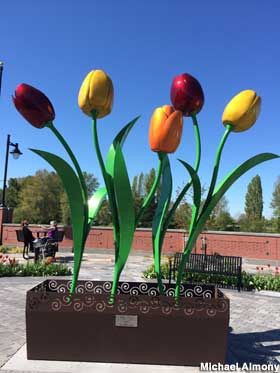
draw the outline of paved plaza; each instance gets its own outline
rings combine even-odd
[[[230,327],[227,363],[245,363],[262,364],[271,363],[275,364],[280,363],[280,300],[279,293],[269,292],[238,292],[234,290],[223,290],[230,299]],[[0,278],[0,308],[1,312],[0,323],[0,372],[12,373],[43,372],[89,372],[93,371],[108,372],[119,372],[128,370],[128,365],[118,368],[119,364],[99,364],[89,363],[75,367],[78,363],[69,363],[60,367],[51,362],[39,365],[36,369],[36,364],[28,371],[28,365],[24,365],[25,355],[25,301],[26,291],[40,282],[43,278],[22,277]],[[80,279],[111,280],[114,258],[113,253],[97,252],[90,254],[86,253],[81,270]],[[138,253],[130,256],[128,263],[123,273],[122,280],[143,281],[142,272],[148,265],[152,263],[152,259],[150,255]],[[148,370],[154,372],[185,372],[198,371],[198,368],[184,367],[153,367]],[[71,253],[59,253],[68,260],[69,265],[73,265]],[[130,365],[130,372],[141,372],[140,366],[134,366],[134,370]],[[22,361],[22,368],[19,362]]]

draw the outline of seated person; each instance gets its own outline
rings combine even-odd
[[[47,240],[51,239],[55,239],[56,235],[56,233],[58,230],[57,226],[57,222],[55,221],[51,221],[49,227],[41,226],[47,230],[47,236],[42,238],[39,240],[41,243],[45,243]]]
[[[35,238],[32,233],[32,231],[28,228],[28,224],[29,225],[27,220],[23,220],[21,223],[22,230],[24,238],[24,241],[25,245],[29,245],[31,252],[33,249],[33,242],[35,239]]]
[[[55,221],[51,221],[50,224],[50,226],[48,230],[47,237],[47,238],[54,239],[56,238],[56,233],[58,230],[57,226],[57,222]]]

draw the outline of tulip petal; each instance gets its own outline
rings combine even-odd
[[[168,153],[172,153],[175,152],[180,142],[182,134],[183,124],[182,113],[179,111],[175,111],[175,112],[171,114],[164,124],[164,135],[161,140],[160,147],[161,151]]]

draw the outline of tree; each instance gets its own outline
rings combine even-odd
[[[270,205],[273,210],[273,216],[276,218],[280,218],[280,177],[279,175],[274,185],[274,190],[272,196],[271,204]]]
[[[101,208],[98,213],[94,222],[94,225],[99,226],[107,226],[112,225],[112,215],[110,209],[108,200],[105,200],[103,203]]]
[[[228,206],[228,201],[224,195],[219,201],[214,209],[207,222],[207,229],[226,231],[226,230],[231,229],[234,224],[234,219],[231,217]]]
[[[259,175],[255,175],[257,176],[253,177],[247,188],[247,192],[245,198],[245,214],[246,218],[244,226],[245,229],[254,232],[259,232],[263,230],[264,226],[264,220],[262,215],[263,211],[263,200],[261,180]]]
[[[141,221],[141,226],[144,227],[151,227],[152,225],[153,218],[157,207],[157,195],[154,195],[149,206],[148,206],[143,215]],[[154,182],[156,176],[156,172],[154,168],[152,168],[143,178],[143,192],[142,201],[148,195],[151,189]]]
[[[19,196],[20,191],[23,183],[22,179],[18,178],[10,178],[8,182],[8,187],[6,191],[6,205],[9,207],[13,207],[13,208],[17,207],[20,201]]]
[[[151,189],[156,176],[156,171],[153,167],[147,174],[141,173],[133,178],[132,185],[132,191],[136,216],[137,216],[141,208],[145,198],[149,193]],[[141,219],[138,225],[142,227],[151,227],[154,214],[156,209],[159,192],[159,189],[158,189],[149,206],[146,210]]]
[[[19,195],[19,203],[14,213],[14,221],[19,222],[24,219],[28,219],[30,223],[47,223],[51,220],[61,221],[61,217],[60,200],[63,189],[58,175],[54,172],[50,172],[46,170],[38,170],[34,176],[30,176],[24,179]]]
[[[188,230],[191,218],[192,209],[189,203],[185,201],[183,201],[178,207],[175,212],[174,217],[174,223],[172,224],[172,228],[183,229]]]
[[[259,175],[254,176],[248,186],[247,191],[245,198],[245,211],[246,217],[250,220],[258,220],[262,219],[263,205],[263,200],[262,189],[261,180]]]
[[[142,190],[143,192],[143,187],[144,186],[139,184],[141,183],[143,184],[143,175],[142,173],[139,175],[134,176],[132,184],[132,192],[136,217],[139,212],[141,208],[143,201],[143,195],[138,193]]]

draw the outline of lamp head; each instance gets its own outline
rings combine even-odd
[[[10,153],[10,155],[11,153],[14,159],[18,159],[22,154],[23,153],[19,150],[18,145],[18,144],[17,142],[14,146],[14,148]]]

